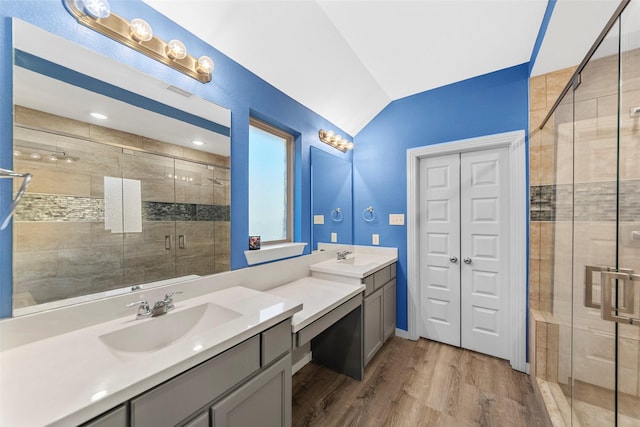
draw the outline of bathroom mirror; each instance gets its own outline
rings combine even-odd
[[[315,147],[311,147],[312,204],[313,236],[313,245],[312,250],[316,250],[318,242],[352,244],[353,239],[352,226],[352,167],[351,162],[345,158],[334,155]]]
[[[13,297],[14,316],[145,287],[230,270],[230,111],[24,22],[14,18],[14,169],[32,173],[33,180],[15,214],[13,225]]]

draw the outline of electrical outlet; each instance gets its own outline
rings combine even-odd
[[[405,221],[404,216],[404,214],[389,214],[389,225],[404,225]]]
[[[337,241],[337,233],[333,232],[331,234],[331,241],[332,243],[336,243]]]
[[[313,217],[314,225],[323,225],[324,223],[324,215],[314,215]]]
[[[372,245],[379,245],[379,234],[372,234]]]

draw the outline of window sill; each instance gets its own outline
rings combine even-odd
[[[244,253],[248,264],[252,265],[301,255],[307,243],[293,242],[295,243],[283,243],[271,245],[267,245],[258,250],[245,250]]]

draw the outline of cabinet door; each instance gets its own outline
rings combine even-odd
[[[292,402],[291,381],[291,354],[287,355],[258,375],[227,397],[212,407],[212,418],[214,427],[245,427],[250,426],[273,427],[289,427],[291,423],[291,406]]]
[[[364,343],[365,365],[370,361],[382,345],[383,341],[383,289],[380,289],[365,299],[364,304]]]
[[[384,337],[385,341],[395,333],[396,319],[396,280],[392,279],[383,289],[383,301],[384,309],[383,313]]]

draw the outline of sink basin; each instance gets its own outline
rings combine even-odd
[[[345,277],[358,278],[363,278],[384,267],[397,260],[397,256],[389,255],[381,255],[366,253],[356,253],[343,260],[331,259],[310,265],[310,270],[314,272],[329,274]]]
[[[211,303],[206,303],[186,309],[173,312],[153,318],[135,321],[133,325],[99,336],[100,341],[112,350],[117,352],[136,353],[156,351],[176,343],[186,338],[191,334],[218,326],[241,316],[239,313]]]

